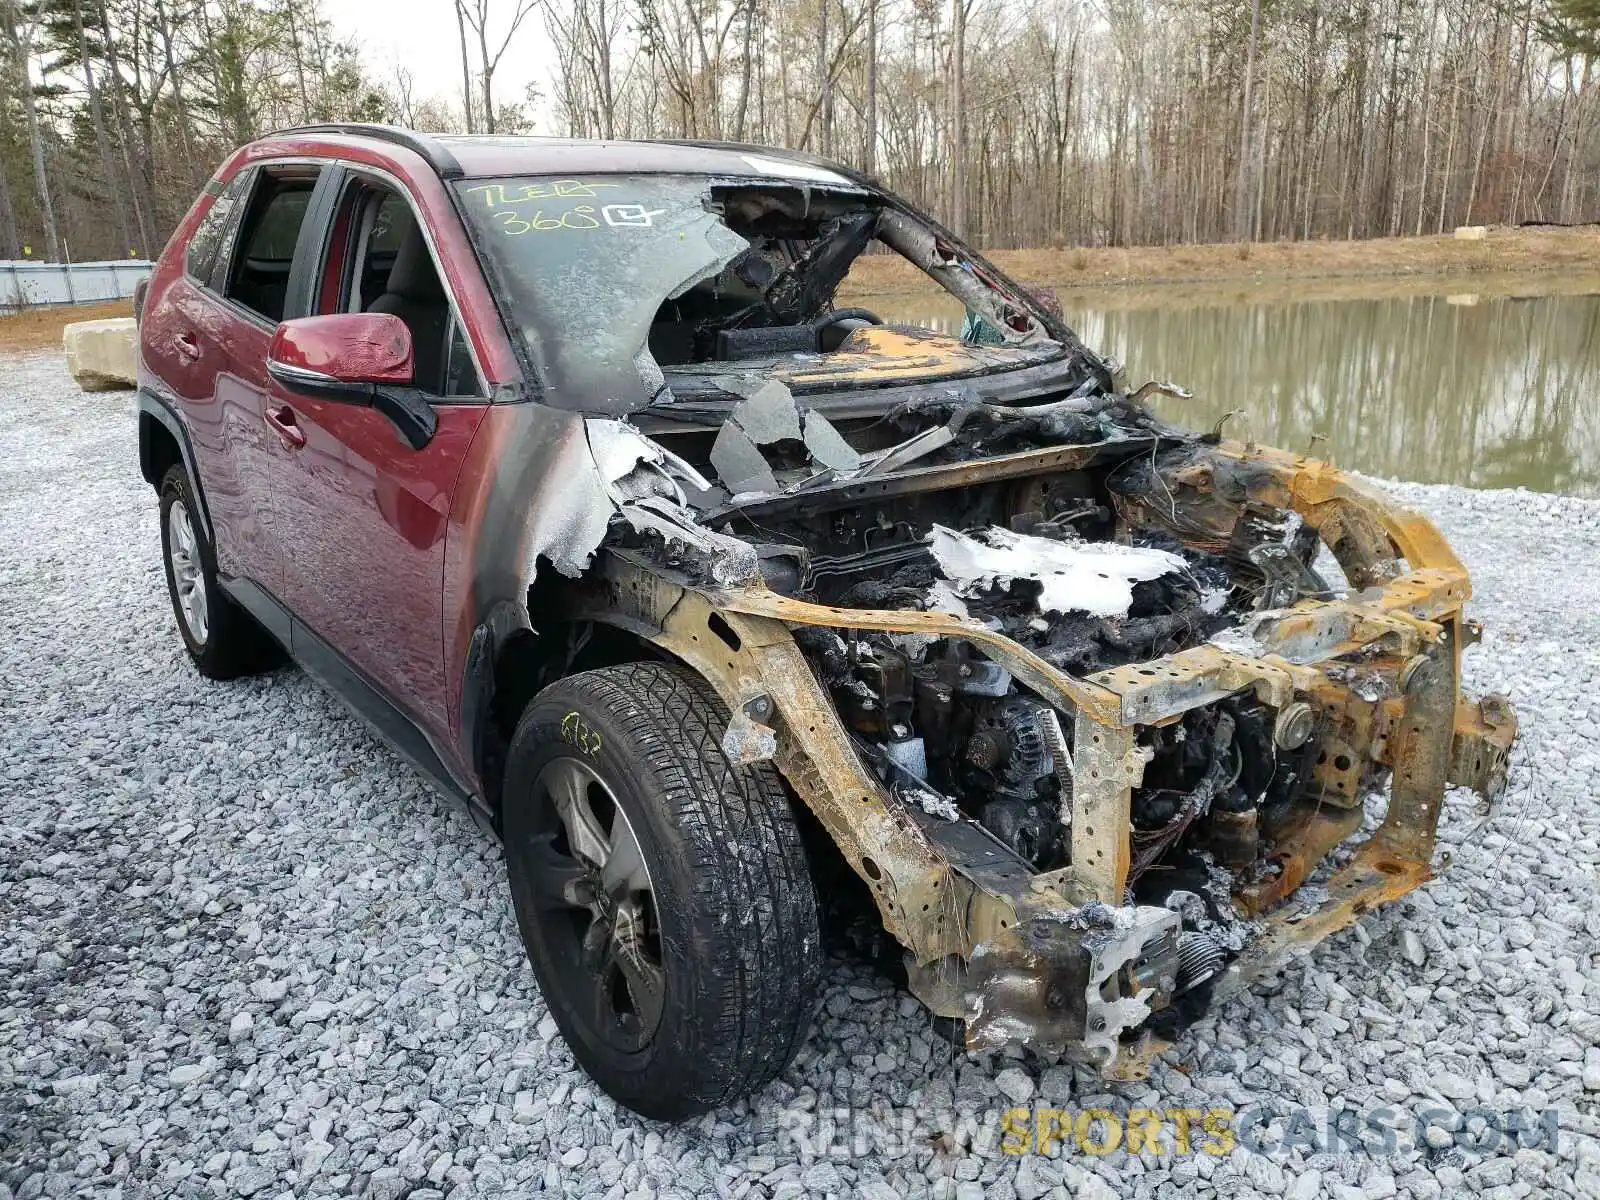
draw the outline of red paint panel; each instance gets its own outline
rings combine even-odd
[[[392,697],[447,749],[454,743],[446,709],[441,584],[445,562],[447,520],[458,475],[485,408],[475,405],[439,405],[437,433],[422,451],[410,449],[387,419],[371,408],[278,390],[274,397],[290,406],[306,441],[302,448],[277,454],[273,469],[273,520],[286,557],[282,598],[295,615]]]
[[[191,237],[213,203],[213,196],[202,191],[164,249],[152,273],[139,326],[138,383],[173,404],[188,434],[211,522],[216,559],[222,574],[248,576],[271,590],[277,587],[281,561],[265,526],[258,473],[276,440],[262,418],[268,334],[212,293],[195,284],[184,272],[184,255]],[[241,150],[216,173],[218,181],[229,182],[246,156]]]
[[[266,376],[267,355],[344,380],[397,383],[409,380],[412,362],[405,323],[388,314],[334,314],[291,322],[269,333],[183,278],[182,254],[213,199],[203,192],[177,230],[153,272],[140,336],[140,379],[175,400],[195,445],[203,484],[218,520],[217,551],[227,570],[255,576],[420,721],[456,767],[471,771],[471,750],[460,743],[458,723],[460,676],[474,620],[474,544],[506,434],[497,406],[441,405],[437,435],[422,452],[410,450],[381,415],[369,408],[282,391]],[[405,187],[434,237],[439,260],[489,388],[521,382],[521,368],[446,185],[420,156],[402,147],[332,133],[266,138],[235,151],[214,176],[224,183],[250,164],[287,160],[342,160],[386,170]],[[287,409],[307,442],[299,449],[286,448],[263,417],[269,399]],[[342,282],[342,228],[317,291],[325,306]],[[206,355],[200,364],[186,361],[177,344],[193,340]],[[312,324],[353,319],[364,326]]]

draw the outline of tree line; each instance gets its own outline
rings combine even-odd
[[[866,170],[987,247],[1169,244],[1198,241],[1369,237],[1446,231],[1458,224],[1600,220],[1600,0],[711,0],[440,0],[459,31],[460,91],[422,96],[403,67],[382,72],[333,31],[316,0],[0,0],[0,257],[93,258],[153,255],[228,150],[272,128],[325,120],[383,120],[434,131],[557,133],[596,137],[691,137],[774,143],[818,152]],[[496,73],[537,42],[554,63],[541,86],[510,98],[496,92]]]

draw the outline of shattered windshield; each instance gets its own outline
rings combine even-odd
[[[478,246],[509,304],[509,310],[547,389],[543,401],[558,407],[621,414],[650,404],[663,382],[646,349],[647,333],[663,299],[682,293],[750,246],[706,207],[707,183],[702,177],[604,177],[577,179],[531,178],[466,181],[458,185],[467,217],[476,228]]]
[[[544,386],[544,403],[597,414],[623,415],[695,392],[740,393],[729,378],[761,375],[801,389],[855,387],[1002,371],[1062,356],[1033,302],[995,277],[964,250],[871,190],[810,180],[604,175],[595,177],[468,180],[457,185],[481,255]],[[906,258],[967,307],[968,329],[961,338],[886,324],[870,309],[836,305],[835,296],[851,267],[874,243]]]

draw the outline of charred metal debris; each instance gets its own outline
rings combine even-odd
[[[733,711],[723,748],[736,764],[773,760],[872,892],[885,928],[905,946],[912,991],[937,1014],[962,1019],[972,1046],[1017,1042],[1084,1055],[1109,1075],[1133,1075],[1215,996],[1428,879],[1443,790],[1459,783],[1492,798],[1503,785],[1516,720],[1503,699],[1459,697],[1460,654],[1477,630],[1460,612],[1470,589],[1461,565],[1427,520],[1322,463],[1174,429],[1114,385],[1106,368],[931,233],[891,210],[831,214],[810,253],[787,268],[733,265],[766,290],[719,323],[720,357],[664,372],[676,395],[622,418],[583,419],[558,503],[546,507],[528,553],[571,578],[570,613],[635,631],[704,674]],[[1003,333],[988,347],[850,316],[829,350],[814,338],[842,266],[887,227],[898,248]],[[1324,859],[1361,829],[1365,799],[1388,792],[1386,815],[1339,868]],[[996,380],[1032,371],[1028,384],[1001,396]]]

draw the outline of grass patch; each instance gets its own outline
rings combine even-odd
[[[132,300],[121,300],[101,304],[56,306],[27,308],[15,313],[0,315],[0,351],[13,351],[44,348],[61,349],[64,326],[83,321],[133,316]]]

